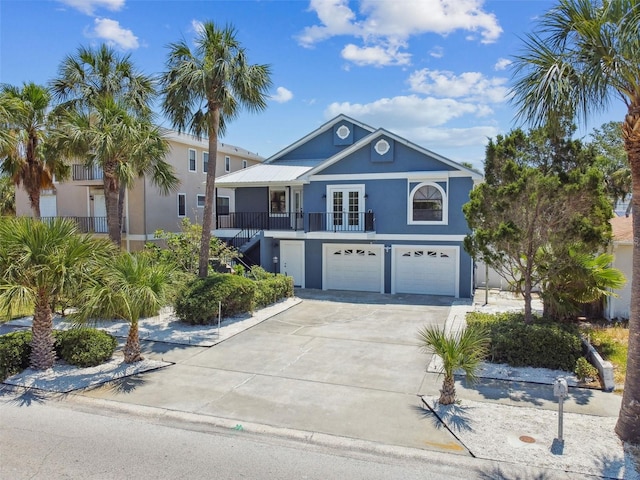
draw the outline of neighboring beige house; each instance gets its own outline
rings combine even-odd
[[[615,258],[613,262],[613,266],[621,270],[626,277],[627,281],[624,287],[616,291],[617,297],[609,297],[605,309],[605,315],[607,319],[628,319],[630,315],[631,301],[631,286],[633,259],[633,234],[632,217],[619,216],[621,217],[614,217],[611,221],[613,237],[612,253],[614,254]]]
[[[201,223],[204,206],[205,183],[208,158],[208,139],[197,140],[194,136],[166,130],[165,134],[172,148],[165,160],[173,166],[180,183],[176,191],[165,196],[145,177],[138,179],[134,187],[126,193],[123,217],[123,247],[129,250],[140,250],[145,242],[154,240],[154,232],[159,229],[171,232],[178,232],[183,218],[188,218],[194,223]],[[72,178],[65,182],[55,183],[55,190],[43,191],[41,195],[41,217],[70,217],[76,220],[83,231],[107,235],[105,199],[102,182],[102,170],[98,166],[90,169],[79,163],[72,166]],[[263,158],[242,148],[219,142],[216,169],[216,177],[260,163]],[[216,189],[217,199],[217,214],[222,215],[235,211],[233,190],[220,188]],[[16,215],[29,216],[33,215],[26,192],[19,187],[16,191]]]

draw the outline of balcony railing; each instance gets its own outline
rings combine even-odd
[[[103,180],[103,171],[101,167],[95,166],[91,167],[87,167],[81,164],[73,164],[72,176],[73,180],[77,181],[92,180]]]
[[[287,230],[311,232],[318,231],[345,232],[368,232],[375,231],[375,218],[373,212],[327,212],[309,213],[293,212],[273,214],[266,212],[237,212],[226,215],[216,215],[216,229],[237,229],[249,231],[270,230]]]
[[[101,233],[108,234],[107,217],[91,217],[69,216],[63,216],[61,217],[42,217],[40,220],[44,222],[53,220],[55,218],[64,218],[72,220],[78,225],[78,230],[82,233]],[[123,223],[122,232],[126,234],[126,219],[123,217]]]

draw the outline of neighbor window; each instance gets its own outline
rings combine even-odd
[[[182,217],[186,216],[186,194],[182,193],[178,193],[177,200],[178,198],[178,217]]]
[[[444,222],[446,219],[445,214],[446,200],[444,190],[438,184],[429,184],[425,183],[417,186],[411,191],[410,200],[410,223]]]
[[[209,154],[208,152],[203,152],[203,171],[205,174],[208,170]]]
[[[270,213],[273,214],[286,213],[287,209],[286,198],[286,190],[282,189],[273,189],[269,191],[270,199]]]
[[[188,149],[188,157],[189,171],[194,172],[196,171],[196,151],[192,149]]]
[[[243,169],[247,168],[248,164],[247,160],[242,160],[242,167]]]
[[[219,215],[229,215],[230,213],[230,197],[224,197],[218,196],[216,200],[216,213]]]
[[[229,156],[225,156],[224,164],[225,172],[230,172],[230,158]]]
[[[202,208],[205,206],[205,195],[201,194],[198,194],[197,197],[197,207]]]

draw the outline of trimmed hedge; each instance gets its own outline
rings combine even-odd
[[[524,324],[524,316],[520,313],[512,313],[490,314],[473,312],[466,315],[468,324],[485,324],[488,328],[491,339],[489,361],[497,363],[506,363],[515,367],[527,366],[531,367],[557,369],[573,372],[578,359],[582,354],[582,346],[580,336],[576,326],[538,318],[530,325]]]
[[[83,368],[96,366],[106,362],[111,359],[117,346],[117,341],[115,337],[103,331],[92,328],[76,328],[68,330],[54,332],[56,339],[56,352],[59,358],[72,365]]]
[[[253,302],[253,308],[259,308],[264,307],[274,303],[283,298],[287,298],[293,296],[294,291],[293,282],[293,278],[285,275],[278,274],[268,278],[255,281],[256,289]]]
[[[0,336],[0,381],[4,381],[5,379],[22,371],[29,366],[29,359],[31,351],[30,343],[32,339],[32,332],[28,330],[8,333]]]
[[[222,302],[222,316],[231,316],[250,311],[256,288],[255,282],[241,276],[228,274],[216,274],[203,278],[199,278],[187,283],[174,305],[176,315],[183,321],[193,325],[203,325],[211,323],[218,315],[218,303]]]

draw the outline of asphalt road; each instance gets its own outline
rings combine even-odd
[[[434,452],[418,452],[413,456],[380,455],[354,450],[340,450],[282,438],[250,434],[241,430],[220,429],[203,423],[180,421],[179,417],[164,419],[116,409],[99,410],[87,402],[74,402],[73,396],[61,397],[39,396],[33,393],[18,395],[4,388],[0,392],[0,478],[16,480],[27,479],[209,479],[392,479],[521,479],[561,479],[576,478],[557,471],[535,470],[508,463],[500,463]]]

